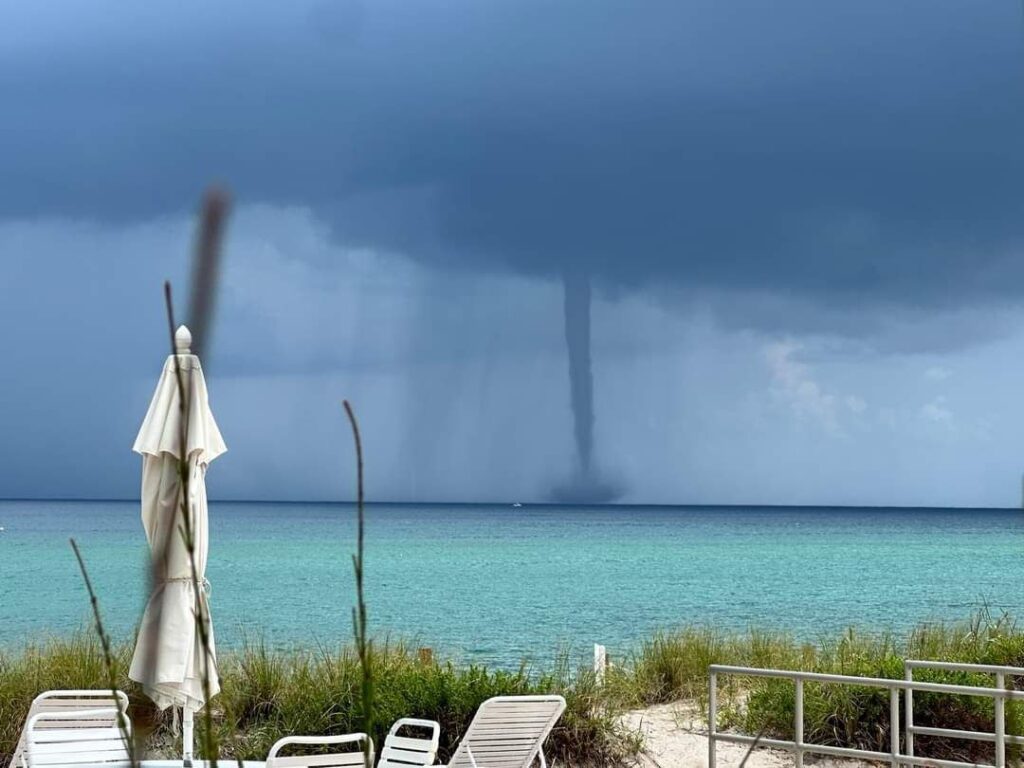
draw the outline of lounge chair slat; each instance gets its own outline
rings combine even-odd
[[[532,738],[510,739],[505,739],[499,738],[483,743],[479,743],[471,747],[474,754],[479,754],[488,751],[498,750],[507,751],[513,749],[527,748],[536,744],[536,739]]]
[[[364,765],[364,755],[360,750],[346,753],[335,753],[324,755],[305,755],[281,757],[274,758],[273,763],[274,768],[326,768]]]
[[[399,763],[412,763],[415,765],[424,765],[424,757],[427,753],[411,750],[397,750],[390,746],[386,746],[381,752],[381,759],[390,762],[392,760]]]
[[[128,762],[123,746],[119,748],[112,745],[110,749],[99,751],[85,751],[69,750],[57,753],[38,755],[34,753],[29,757],[29,766],[40,766],[44,765],[57,766],[71,764],[85,763],[89,764],[113,762],[118,764]]]
[[[398,750],[383,750],[381,753],[381,759],[385,765],[402,766],[408,766],[412,765],[419,766],[423,766],[423,753],[415,752],[409,753]]]
[[[70,720],[66,722],[48,721],[40,722],[36,730],[39,732],[56,731],[79,731],[100,728],[111,727],[111,723],[107,721],[94,719],[92,720],[84,719],[82,720]]]
[[[105,729],[101,731],[94,731],[84,738],[78,738],[79,731],[70,732],[51,731],[52,739],[48,734],[40,738],[37,734],[32,742],[33,754],[57,753],[62,751],[75,750],[81,751],[88,749],[101,750],[103,744],[108,743],[122,744],[123,740],[120,733],[115,729]]]
[[[385,743],[385,747],[389,747],[423,752],[430,751],[432,743],[428,740],[394,736],[389,736]]]
[[[62,729],[42,728],[38,729],[34,738],[36,743],[50,743],[68,741],[85,741],[115,737],[120,738],[120,730],[116,728],[105,727],[101,728],[95,728],[96,723],[92,722],[91,727]]]
[[[493,713],[488,713],[480,719],[482,723],[491,722],[506,722],[511,721],[525,723],[531,723],[544,722],[553,714],[550,711],[545,713],[531,713],[523,714],[503,712]]]
[[[509,737],[513,738],[521,736],[525,738],[533,739],[537,728],[525,729],[514,729],[510,728],[504,729],[495,728],[490,730],[481,730],[476,732],[473,737],[475,739],[488,739],[505,737]]]
[[[476,748],[472,749],[473,754],[478,757],[481,755],[492,754],[505,754],[518,753],[530,751],[535,742],[533,741],[526,742],[480,745]]]

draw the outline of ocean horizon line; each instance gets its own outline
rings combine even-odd
[[[740,510],[779,510],[796,511],[800,510],[895,511],[941,511],[1024,512],[1023,507],[997,506],[961,506],[841,504],[687,503],[585,503],[494,501],[425,501],[380,500],[364,502],[367,507],[468,507],[579,509],[621,509]],[[355,506],[357,500],[329,500],[222,498],[210,498],[209,503],[276,505],[330,506],[334,505]],[[0,497],[0,503],[48,502],[75,503],[140,503],[138,497]]]

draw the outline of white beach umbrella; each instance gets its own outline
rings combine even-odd
[[[198,358],[190,353],[191,333],[182,325],[175,334],[176,355],[169,356],[132,450],[143,456],[141,508],[144,527],[155,566],[153,587],[140,628],[129,676],[142,684],[144,691],[159,708],[181,707],[183,711],[183,757],[191,762],[193,714],[207,702],[203,682],[203,645],[195,622],[201,611],[209,619],[205,577],[208,548],[208,515],[205,476],[209,463],[227,450],[209,407],[206,383]],[[189,556],[182,532],[183,523],[180,468],[183,427],[189,476],[188,507],[193,532],[195,568],[202,587],[199,592],[202,608],[197,602]],[[219,692],[212,624],[208,622],[209,650],[207,670],[210,697]],[[184,426],[174,357],[177,357],[186,401]]]

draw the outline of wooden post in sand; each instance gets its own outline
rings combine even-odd
[[[598,644],[594,644],[594,669],[596,680],[599,685],[603,685],[608,664],[607,650],[605,646]]]

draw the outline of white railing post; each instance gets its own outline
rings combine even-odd
[[[904,712],[905,724],[905,749],[907,757],[914,757],[914,735],[913,712],[913,667],[905,664],[905,678],[907,685],[905,692]]]
[[[708,768],[716,768],[716,743],[717,721],[717,675],[713,670],[710,674],[709,689],[708,712]]]
[[[891,768],[899,768],[899,763],[898,759],[900,754],[899,733],[899,689],[893,686],[890,690],[890,736]]]
[[[996,681],[996,688],[1000,691],[1000,695],[994,700],[995,716],[995,762],[996,768],[1005,768],[1006,762],[1005,748],[1006,744],[1005,735],[1005,699],[1002,693],[1005,689],[1005,678],[1004,673],[1000,672],[995,675]]]
[[[794,728],[795,758],[795,764],[796,768],[803,768],[803,748],[804,742],[803,725],[804,703],[803,699],[804,687],[802,678],[795,679],[795,705]]]

